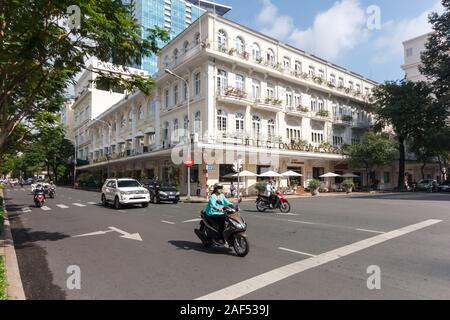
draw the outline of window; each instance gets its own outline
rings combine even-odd
[[[269,121],[268,119],[268,137],[270,138],[274,136],[275,134],[275,121],[274,119],[270,119]]]
[[[245,84],[244,86],[245,80],[244,76],[238,74],[237,73],[235,77],[236,81],[236,88],[237,88],[241,90],[245,90]]]
[[[194,38],[194,41],[195,45],[199,45],[200,43],[200,33],[197,33]]]
[[[297,94],[297,92],[294,97],[294,106],[299,107],[301,106],[301,94]]]
[[[286,106],[292,106],[292,92],[286,92]]]
[[[244,115],[241,113],[237,113],[235,116],[236,127],[236,131],[241,133],[244,132]]]
[[[175,49],[173,52],[173,57],[175,64],[177,62],[178,58],[178,49]]]
[[[187,82],[183,82],[183,99],[185,102],[188,98],[188,87]]]
[[[261,58],[261,54],[259,45],[256,43],[255,42],[252,46],[252,60],[255,61],[259,60]]]
[[[354,136],[356,135],[352,136],[352,144],[360,144],[360,137],[358,136]]]
[[[313,179],[317,179],[321,181],[324,181],[325,178],[320,178],[321,175],[324,175],[325,171],[325,168],[321,167],[313,167]]]
[[[360,84],[356,84],[356,91],[359,93],[361,93],[361,85]]]
[[[407,57],[411,57],[413,54],[413,48],[407,48],[406,51],[406,55]]]
[[[141,105],[139,108],[138,114],[138,118],[139,120],[143,120],[144,118],[144,107]]]
[[[253,115],[252,119],[252,123],[253,133],[255,137],[259,137],[261,130],[260,132],[261,126],[261,120],[259,116]]]
[[[242,54],[243,53],[245,49],[245,45],[243,39],[241,37],[237,37],[235,41],[235,47],[238,54]]]
[[[286,57],[284,57],[283,64],[285,70],[290,71],[291,67],[291,63],[290,58]]]
[[[339,77],[339,84],[338,82],[339,87],[343,87],[344,85],[344,78]]]
[[[323,111],[324,109],[324,100],[321,98],[319,98],[318,101],[318,109],[319,111]]]
[[[128,114],[128,126],[131,127],[133,120],[133,115],[131,110]]]
[[[335,84],[336,84],[336,76],[333,74],[331,74],[330,77],[330,83]]]
[[[302,72],[302,63],[299,61],[295,61],[295,71],[297,75],[300,75]]]
[[[341,136],[333,136],[333,145],[336,146],[340,146],[344,144],[344,138]]]
[[[274,66],[275,64],[275,57],[274,53],[272,49],[268,49],[267,54],[267,62],[270,66]]]
[[[322,80],[323,79],[325,78],[325,74],[323,69],[322,71],[320,68],[319,72],[319,76]]]
[[[311,140],[313,143],[317,143],[319,144],[323,142],[324,140],[324,136],[323,131],[312,130],[311,135]]]
[[[217,111],[217,125],[218,131],[220,131],[225,132],[227,129],[227,115],[225,111],[220,109],[220,110]]]
[[[169,106],[169,91],[170,90],[166,89],[164,95],[164,107],[166,110]]]
[[[352,89],[354,88],[354,84],[353,81],[349,81],[349,88]]]
[[[200,111],[198,111],[195,113],[194,122],[194,132],[196,133],[200,133],[201,129],[201,115]]]
[[[313,66],[309,66],[309,75],[311,78],[315,77],[315,68]]]
[[[187,41],[185,41],[183,45],[183,51],[185,55],[188,51],[189,49],[189,42]]]
[[[168,140],[169,124],[168,122],[165,122],[163,132],[163,138],[164,140]]]
[[[179,136],[179,130],[178,132],[179,126],[179,124],[178,119],[175,119],[173,123],[173,132],[174,140],[178,140]]]
[[[173,91],[173,99],[174,105],[177,105],[178,103],[178,85],[175,85]]]
[[[253,79],[252,84],[252,97],[255,99],[259,99],[261,95],[260,88],[260,81],[258,80]]]
[[[156,102],[157,101],[153,100],[149,102],[148,109],[148,115],[150,118],[150,116],[155,114],[156,108]]]
[[[184,130],[188,131],[189,130],[188,126],[189,126],[188,116],[186,115],[185,114],[183,122],[183,126]]]
[[[223,30],[219,30],[218,35],[218,42],[219,48],[227,48],[227,35],[225,31]]]
[[[218,71],[217,78],[217,89],[220,95],[224,95],[225,94],[225,90],[227,86],[228,81],[227,80],[227,72],[224,70],[219,69]]]
[[[166,55],[164,59],[164,66],[167,68],[169,65],[169,57]]]
[[[121,119],[120,127],[123,128],[126,126],[126,119],[124,115],[123,115]]]
[[[200,72],[199,72],[194,75],[194,92],[197,97],[200,93],[201,81],[200,75]]]
[[[274,98],[275,94],[274,93],[274,87],[273,85],[269,83],[267,86],[267,98]]]
[[[314,112],[318,112],[317,103],[317,98],[313,97],[311,97],[311,111]]]

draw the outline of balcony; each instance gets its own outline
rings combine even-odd
[[[282,104],[283,104],[282,100],[281,100],[274,98],[255,98],[253,102],[253,107],[259,109],[268,111],[277,112],[281,110],[283,110]]]
[[[308,108],[303,106],[299,106],[295,107],[291,106],[286,106],[286,113],[287,113],[294,116],[302,117],[309,117],[310,113]]]
[[[371,123],[367,120],[359,120],[355,119],[354,121],[353,119],[352,125],[351,123],[352,128],[361,129],[369,129],[371,127]]]
[[[342,85],[338,85],[322,77],[308,74],[299,70],[285,69],[282,64],[273,60],[269,61],[261,57],[255,60],[251,59],[250,55],[248,51],[238,52],[233,48],[229,48],[218,43],[206,40],[201,46],[206,50],[218,53],[219,56],[224,57],[225,55],[237,62],[241,62],[251,64],[253,68],[259,68],[261,72],[265,73],[270,72],[274,76],[288,80],[289,76],[293,80],[300,81],[302,85],[308,85],[316,89],[325,91],[329,93],[333,93],[347,98],[350,97],[361,102],[370,102],[371,96],[357,91],[349,87],[345,87]]]
[[[219,89],[217,92],[217,98],[219,101],[234,104],[245,106],[252,104],[252,100],[248,98],[248,94],[243,90],[238,88],[230,87],[225,88],[227,89]]]
[[[333,124],[336,125],[347,126],[351,126],[353,122],[353,117],[349,115],[337,115],[339,116],[334,116],[333,120]]]
[[[317,111],[311,111],[310,114],[310,118],[313,120],[324,122],[331,121],[331,119],[329,111],[325,110],[321,110]]]

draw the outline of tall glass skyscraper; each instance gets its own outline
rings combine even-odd
[[[231,7],[204,0],[125,0],[127,3],[131,1],[134,5],[134,13],[136,21],[143,26],[144,37],[148,36],[146,29],[156,26],[167,29],[170,33],[171,39],[175,37],[203,14],[207,10],[215,10],[217,14],[223,15],[231,9]],[[151,75],[157,72],[157,56],[143,56],[140,65],[134,65],[133,67],[142,69],[148,71]],[[162,47],[164,45],[161,41],[158,46]]]

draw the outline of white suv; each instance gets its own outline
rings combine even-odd
[[[110,179],[106,180],[102,188],[102,193],[101,198],[102,204],[106,207],[109,203],[113,203],[116,209],[120,209],[122,205],[135,204],[141,204],[144,208],[149,206],[150,198],[149,191],[140,184],[137,180],[128,178],[121,179]]]

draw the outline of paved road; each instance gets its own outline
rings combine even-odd
[[[292,199],[293,210],[291,215],[255,212],[253,203],[242,203],[243,215],[249,225],[250,255],[241,259],[226,249],[203,249],[193,232],[202,204],[172,204],[150,205],[147,209],[135,207],[118,211],[100,206],[98,193],[59,188],[56,199],[48,199],[45,208],[34,208],[29,188],[6,189],[8,211],[11,217],[19,264],[27,298],[34,299],[254,299],[450,299],[450,195],[430,194],[406,194],[382,196]],[[379,266],[381,273],[381,290],[367,289],[367,268],[373,265]],[[81,273],[81,289],[69,290],[67,286],[68,266],[79,266]],[[125,233],[138,234],[142,241],[120,237]]]

